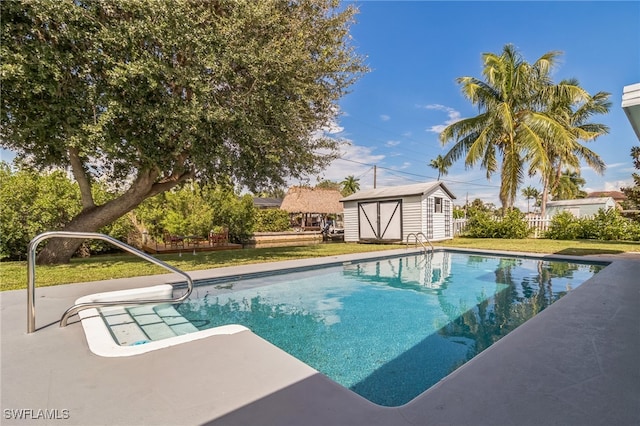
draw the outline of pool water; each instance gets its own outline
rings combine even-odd
[[[604,266],[526,258],[512,258],[448,252],[438,252],[427,255],[401,257],[251,279],[233,280],[196,287],[192,298],[178,307],[179,312],[200,330],[228,324],[240,324],[344,386],[379,405],[398,406],[407,403],[489,346],[593,275]]]

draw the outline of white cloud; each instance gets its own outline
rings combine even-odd
[[[388,115],[383,115],[385,114],[381,115],[380,114],[380,119],[383,121],[388,121],[392,118]]]
[[[340,182],[350,175],[360,178],[360,185],[362,190],[373,185],[373,176],[372,165],[381,163],[385,158],[386,155],[374,154],[372,147],[350,144],[344,144],[340,147],[341,155],[341,159],[336,159],[318,176],[309,177],[308,182],[311,185],[315,185],[318,180],[330,180]],[[378,168],[378,177],[382,171]]]
[[[385,143],[385,146],[389,147],[393,147],[397,146],[401,143],[400,141],[396,141],[390,140]]]
[[[604,190],[607,191],[620,191],[620,188],[625,187],[633,186],[633,182],[631,178],[627,180],[620,180],[609,182],[605,182],[604,185]]]
[[[456,122],[460,120],[461,118],[460,112],[452,108],[443,105],[437,104],[429,104],[431,105],[422,106],[422,108],[432,110],[442,111],[447,113],[448,119],[442,124],[432,126],[427,129],[428,132],[441,133],[447,126]]]
[[[630,164],[626,162],[621,162],[619,163],[607,164],[607,169],[611,169],[621,167],[627,166]]]

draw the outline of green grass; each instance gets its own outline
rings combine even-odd
[[[189,271],[239,265],[305,258],[329,256],[394,249],[404,246],[390,245],[358,244],[323,244],[311,246],[266,248],[208,252],[202,252],[195,255],[189,253],[157,255],[157,257],[167,263],[185,271]],[[53,266],[37,266],[36,271],[36,287],[158,274],[168,271],[131,255],[122,254],[73,259],[70,264]],[[456,238],[453,240],[436,243],[441,246],[477,249],[484,249],[572,255],[615,254],[627,252],[640,252],[640,243],[632,242],[572,241],[533,239],[520,240]],[[23,289],[27,287],[27,262],[2,262],[0,266],[0,291]]]
[[[267,262],[316,257],[332,256],[346,254],[395,249],[400,247],[396,245],[352,244],[320,244],[307,246],[266,248],[205,252],[200,252],[194,255],[188,252],[181,254],[160,254],[155,257],[184,271],[189,271]],[[74,258],[70,264],[51,266],[36,266],[36,286],[40,287],[64,284],[141,276],[167,273],[167,270],[129,254],[107,255],[86,258]],[[27,285],[27,262],[0,262],[0,291],[19,289],[25,289]]]
[[[449,241],[438,242],[437,244],[442,246],[475,249],[484,249],[514,251],[537,253],[544,253],[580,256],[602,254],[619,254],[629,252],[636,252],[640,253],[640,242],[616,241],[574,240],[525,239],[497,239],[463,238],[459,237]]]

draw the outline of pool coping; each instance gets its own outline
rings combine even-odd
[[[612,262],[605,269],[411,402],[399,408],[378,407],[333,382],[249,332],[212,337],[137,356],[122,358],[102,358],[91,353],[78,320],[63,329],[56,327],[60,315],[76,298],[94,292],[167,283],[168,275],[40,288],[36,290],[39,331],[27,336],[25,315],[26,291],[1,292],[2,322],[2,394],[3,424],[26,424],[14,417],[18,410],[29,413],[34,424],[208,424],[215,425],[238,424],[308,425],[345,424],[389,425],[437,424],[637,424],[640,420],[640,375],[636,359],[640,349],[640,325],[638,321],[640,261],[612,256],[560,256],[510,252],[445,248],[449,250],[597,262]],[[211,274],[220,276],[233,270],[244,273],[273,268],[341,261],[347,257],[336,257],[262,264],[190,273],[194,279]],[[36,410],[48,410],[49,415],[68,412],[68,419],[43,422]],[[377,258],[376,252],[348,258]]]

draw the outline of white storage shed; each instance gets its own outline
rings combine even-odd
[[[344,207],[344,242],[404,242],[409,234],[421,232],[431,241],[453,239],[452,215],[454,195],[443,183],[439,182],[425,183],[383,188],[361,191],[341,199]]]

